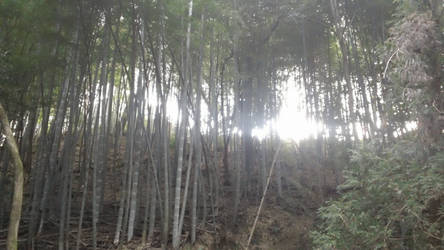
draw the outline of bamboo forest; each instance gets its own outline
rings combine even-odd
[[[0,249],[59,249],[180,249],[191,250],[382,249],[409,250],[444,249],[444,3],[440,0],[0,0]]]

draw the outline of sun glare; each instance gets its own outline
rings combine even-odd
[[[286,89],[284,92],[282,106],[276,119],[268,122],[264,127],[261,128],[255,127],[252,132],[253,136],[261,140],[271,135],[271,133],[276,134],[282,139],[297,142],[307,138],[314,137],[322,131],[322,125],[308,118],[307,118],[305,110],[305,99],[303,89],[297,87],[295,82],[291,79],[287,83]]]
[[[272,135],[277,136],[282,139],[297,142],[308,138],[315,137],[322,131],[322,124],[316,122],[306,116],[305,96],[303,88],[298,87],[293,77],[290,77],[286,83],[284,83],[284,88],[282,99],[282,104],[279,113],[275,119],[267,121],[263,127],[255,127],[252,131],[252,135],[257,139],[262,140]],[[170,122],[176,123],[180,116],[180,113],[176,97],[177,93],[170,93],[167,100],[167,115]],[[209,115],[207,104],[202,100],[201,111],[203,119],[201,124],[203,133],[208,129],[208,124],[205,117]],[[151,106],[155,107],[159,105],[156,96],[156,91],[153,87],[149,89],[149,98],[146,97]],[[234,128],[233,132],[236,133],[241,134],[241,130]],[[193,125],[192,117],[190,119],[191,125]]]

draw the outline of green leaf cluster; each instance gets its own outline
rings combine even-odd
[[[317,249],[438,249],[444,242],[444,168],[444,152],[439,152],[424,161],[417,144],[411,140],[403,140],[388,148],[381,150],[372,145],[365,145],[353,152],[351,164],[347,166],[344,172],[346,181],[338,188],[342,194],[338,200],[332,201],[318,211],[322,222],[320,226],[310,234]]]

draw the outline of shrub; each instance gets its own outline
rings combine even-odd
[[[367,145],[353,152],[351,164],[344,171],[345,181],[338,189],[342,196],[337,200],[328,202],[326,206],[319,210],[321,225],[311,235],[317,249],[436,249],[444,245],[444,152],[441,151],[430,157],[424,157],[419,149],[419,145],[411,140],[403,140],[387,149],[379,150],[375,146]]]

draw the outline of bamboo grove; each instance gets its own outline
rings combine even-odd
[[[163,247],[179,248],[184,240],[194,243],[202,230],[216,230],[224,215],[229,214],[232,220],[224,223],[235,225],[247,199],[259,200],[258,191],[264,189],[273,154],[277,150],[279,137],[275,134],[261,141],[252,136],[252,128],[263,126],[278,115],[285,83],[291,77],[304,91],[307,116],[324,125],[317,137],[323,155],[333,154],[338,140],[352,146],[364,140],[387,143],[409,132],[409,124],[416,123],[430,152],[441,135],[442,123],[439,116],[444,108],[442,93],[442,4],[438,1],[335,0],[299,1],[258,0],[230,1],[208,0],[100,0],[96,1],[38,0],[0,1],[0,101],[10,118],[0,127],[7,130],[6,123],[10,125],[23,163],[24,189],[22,218],[11,216],[9,220],[20,220],[20,234],[26,238],[19,246],[31,249],[39,245],[39,236],[49,231],[57,231],[57,249],[79,249],[86,247],[82,239],[89,233],[94,249],[103,247],[102,236],[107,233],[115,245],[140,238],[143,243],[159,240]],[[0,228],[6,228],[11,210],[13,188],[13,160],[8,152],[4,137],[0,137]],[[281,176],[278,168],[272,180],[281,191]],[[425,32],[416,35],[415,27]],[[224,204],[226,196],[233,204]],[[418,50],[427,55],[420,57]],[[400,68],[408,64],[410,69]]]

